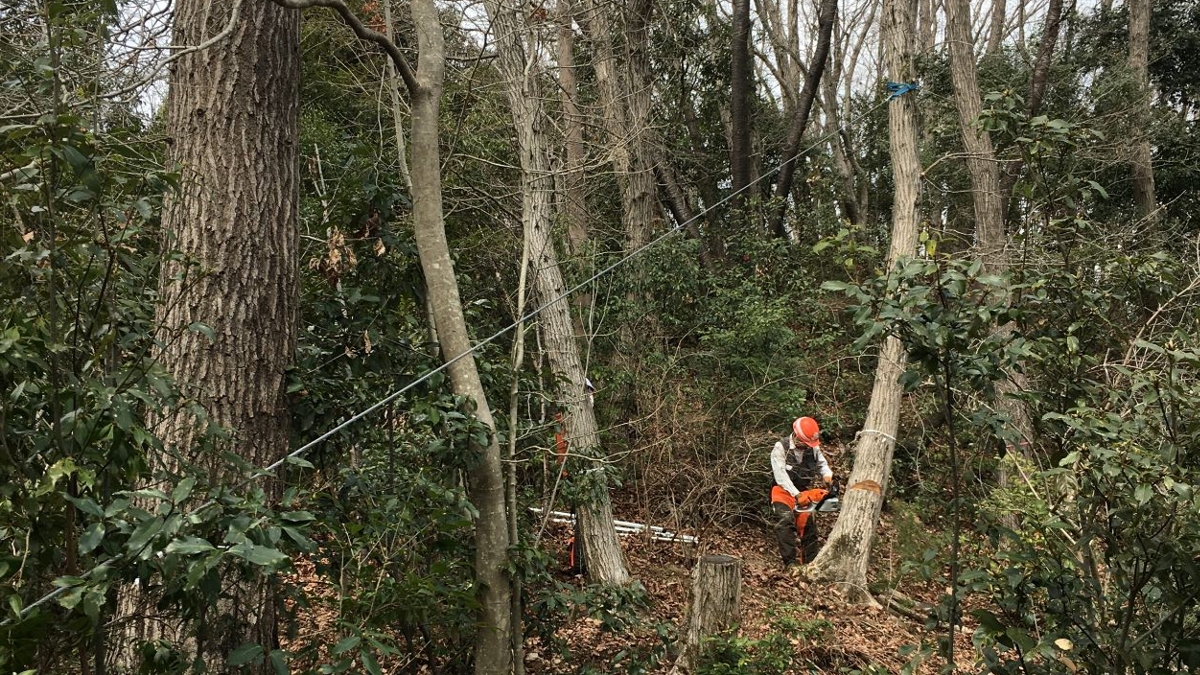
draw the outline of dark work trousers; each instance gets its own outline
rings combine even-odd
[[[777,519],[775,531],[782,559],[785,566],[797,563],[797,516],[787,505],[777,502],[773,502],[772,507]],[[812,561],[819,551],[817,525],[813,514],[809,514],[803,530],[799,533],[800,555],[799,563],[804,564]]]

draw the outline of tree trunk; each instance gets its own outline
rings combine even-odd
[[[565,146],[564,189],[561,196],[563,207],[561,211],[567,224],[568,251],[573,255],[581,255],[588,237],[588,217],[585,187],[585,168],[586,152],[584,142],[584,123],[578,107],[578,82],[574,57],[575,33],[573,25],[575,16],[574,5],[571,0],[559,0],[557,43],[558,80],[563,112],[564,142]]]
[[[532,266],[533,286],[542,306],[540,321],[545,354],[559,387],[556,398],[564,414],[565,433],[572,455],[594,458],[599,456],[600,446],[594,413],[584,388],[584,373],[570,318],[569,306],[563,296],[565,287],[552,237],[551,196],[553,192],[553,176],[549,167],[545,129],[547,119],[535,79],[539,73],[535,32],[525,30],[521,6],[510,0],[486,0],[485,4],[497,37],[500,69],[505,78],[516,131],[522,171],[522,221]],[[578,507],[588,573],[593,580],[601,583],[624,584],[630,579],[613,524],[606,482],[600,473],[590,500]],[[590,516],[603,515],[602,521]]]
[[[294,361],[298,308],[298,200],[299,16],[268,3],[243,3],[237,29],[220,45],[183,56],[172,68],[166,114],[172,161],[185,168],[179,193],[169,193],[164,207],[165,246],[201,263],[203,274],[177,261],[164,262],[159,279],[159,361],[185,394],[206,411],[210,421],[233,431],[227,449],[254,467],[269,465],[287,450],[290,422],[285,373]],[[156,607],[158,596],[152,589],[131,589],[121,594],[115,623],[123,633],[113,653],[119,667],[137,670],[140,641],[164,639],[209,664],[214,672],[227,672],[227,654],[244,643],[259,643],[268,651],[277,645],[274,594],[266,579],[223,578],[222,598],[191,627],[169,609]],[[191,467],[182,467],[172,453],[149,458],[154,469],[205,471],[214,484],[241,474],[218,452],[197,456],[196,443],[204,428],[186,407],[165,411],[153,422],[156,434]],[[173,44],[196,45],[211,35],[212,26],[228,23],[233,5],[212,0],[178,0],[174,11]],[[267,495],[276,495],[278,483],[263,478]],[[211,328],[211,338],[191,328],[198,322]],[[269,672],[265,663],[254,672]]]
[[[961,135],[967,155],[967,167],[971,179],[977,239],[981,258],[989,273],[1002,273],[1006,267],[1005,238],[1000,190],[999,169],[989,134],[975,125],[982,111],[981,97],[978,85],[971,29],[970,0],[947,0],[947,38],[949,45],[951,76]]]
[[[1063,0],[1049,0],[1044,26],[1043,34],[1031,79],[1030,92],[1028,102],[1030,118],[1036,116],[1040,113],[1041,106],[1048,80],[1048,75],[1060,28],[1063,8]],[[1005,189],[1004,194],[1009,192]]]
[[[790,126],[783,153],[784,162],[780,170],[775,192],[776,211],[772,227],[777,237],[786,238],[787,234],[785,222],[796,165],[801,161],[799,156],[800,144],[807,127],[813,104],[816,98],[822,75],[828,63],[832,30],[836,16],[837,0],[821,0],[818,12],[818,40],[805,79],[804,87],[799,99],[795,115]]]
[[[475,525],[476,551],[475,565],[482,613],[475,644],[475,674],[507,675],[511,667],[510,635],[511,583],[507,573],[509,536],[505,506],[501,452],[495,432],[495,423],[474,361],[444,227],[440,169],[438,119],[444,72],[444,40],[438,12],[433,0],[412,0],[411,10],[418,38],[419,56],[417,72],[418,86],[410,88],[412,111],[412,147],[413,215],[415,239],[434,310],[442,356],[451,363],[448,369],[453,391],[475,402],[474,416],[491,431],[486,446],[472,441],[470,450],[477,458],[469,475],[470,498],[480,513]]]
[[[919,10],[920,14],[919,23],[920,40],[918,45],[919,53],[924,54],[931,54],[935,52],[938,23],[937,16],[938,0],[919,0]]]
[[[1138,98],[1134,107],[1135,113],[1133,129],[1139,130],[1138,137],[1133,146],[1131,162],[1132,166],[1134,197],[1139,216],[1152,225],[1157,219],[1157,210],[1154,177],[1152,168],[1150,143],[1144,131],[1150,119],[1151,91],[1148,70],[1149,36],[1152,0],[1128,0],[1127,5],[1129,13],[1129,67],[1138,89]]]
[[[622,208],[621,214],[627,251],[639,248],[649,241],[659,219],[655,185],[653,143],[650,132],[650,120],[652,83],[649,70],[648,24],[653,8],[652,0],[637,0],[631,3],[623,17],[609,16],[614,7],[592,0],[589,5],[588,30],[595,51],[594,65],[614,171],[621,194]],[[614,18],[622,18],[625,24],[626,53],[624,59],[617,59],[612,40],[616,30]]]
[[[1000,48],[1003,39],[1006,22],[1006,0],[992,0],[992,11],[990,23],[988,40],[985,53],[990,54],[996,53]]]
[[[732,189],[736,194],[732,202],[735,209],[744,208],[749,196],[748,191],[741,191],[751,183],[752,150],[751,141],[751,109],[753,90],[751,40],[750,0],[732,0],[732,31],[730,97],[730,153]]]
[[[847,147],[845,136],[840,128],[840,115],[836,101],[836,95],[830,87],[826,101],[833,99],[834,103],[825,105],[827,122],[825,129],[826,133],[831,135],[830,142],[832,163],[838,175],[841,187],[840,198],[844,217],[852,224],[859,225],[866,223],[867,193],[859,188],[859,176],[856,165],[850,158],[851,149]]]
[[[880,353],[867,414],[855,449],[855,460],[842,501],[842,510],[821,551],[811,565],[812,577],[844,584],[855,598],[869,600],[866,576],[870,554],[889,477],[902,399],[902,387],[898,379],[905,369],[907,356],[899,339],[891,335],[885,340]],[[889,268],[894,268],[899,260],[913,254],[917,241],[921,170],[918,156],[915,106],[911,96],[904,95],[889,105],[889,136],[895,188],[892,216],[892,234],[888,257]],[[912,40],[915,30],[916,0],[885,0],[881,18],[885,60],[890,80],[910,83],[915,73]]]
[[[701,265],[707,270],[711,272],[715,270],[712,259],[705,246],[699,226],[699,218],[694,212],[681,186],[672,166],[665,158],[659,157],[655,169],[659,184],[663,192],[666,204],[678,226],[682,226],[689,237],[697,240],[699,247],[698,255]]]
[[[984,274],[1004,275],[1008,270],[1007,238],[1004,229],[1002,190],[1000,183],[999,168],[989,134],[976,126],[982,108],[970,31],[971,21],[969,0],[947,0],[947,31],[950,44],[950,66],[960,130],[967,156],[967,163],[972,189],[977,244]],[[1020,438],[1017,444],[1023,448],[1033,441],[1034,431],[1027,406],[1014,396],[1026,388],[1026,381],[1022,373],[1011,371],[997,385],[997,406],[1009,417],[1012,427]],[[997,334],[1010,333],[1015,327],[1010,323],[997,327]],[[1002,472],[998,479],[1003,482],[1006,478]],[[1010,442],[1007,452],[1014,450]]]
[[[651,131],[651,115],[653,82],[650,69],[649,26],[653,14],[654,0],[630,0],[626,17],[626,73],[628,112],[627,117],[631,160],[630,173],[622,198],[627,251],[637,250],[649,242],[661,221],[656,187],[654,141]]]
[[[679,656],[671,673],[693,672],[698,664],[705,638],[716,636],[736,627],[740,620],[741,560],[727,555],[711,554],[702,557],[694,569],[692,579],[691,599],[688,611],[680,627]]]

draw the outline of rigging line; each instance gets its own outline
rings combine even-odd
[[[814,143],[737,190],[732,192],[688,219],[674,226],[659,236],[611,264],[495,333],[396,391],[383,398],[269,465],[257,470],[240,485],[244,485],[266,475],[376,411],[437,374],[444,371],[463,357],[494,341],[512,330],[518,325],[535,317],[549,307],[561,301],[644,252],[763,180],[781,171],[787,164],[796,161],[846,127],[861,120],[891,102],[893,98],[887,98],[818,138]],[[21,609],[16,618],[24,619],[31,610],[55,598],[64,592],[82,584],[63,585]],[[91,568],[79,577],[89,576],[97,570],[109,568],[128,556],[123,552]],[[195,513],[215,504],[216,499],[210,499],[189,512]],[[15,619],[11,616],[0,622],[0,629],[8,625]]]

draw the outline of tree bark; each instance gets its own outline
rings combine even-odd
[[[556,399],[564,413],[565,432],[572,455],[596,459],[601,451],[594,412],[585,392],[583,368],[574,336],[568,304],[563,296],[565,288],[552,236],[551,197],[553,193],[553,176],[549,168],[546,112],[541,106],[542,97],[535,80],[540,73],[535,31],[524,29],[522,6],[510,0],[486,0],[485,4],[497,37],[500,69],[505,78],[509,103],[512,110],[522,171],[522,223],[532,266],[533,286],[541,304],[540,324],[545,354],[558,385]],[[606,481],[600,478],[591,481],[595,488],[589,500],[579,506],[578,510],[589,578],[601,583],[624,584],[630,579],[613,523]]]
[[[1040,112],[1044,95],[1048,82],[1048,75],[1060,28],[1063,8],[1063,0],[1049,0],[1046,17],[1044,23],[1043,34],[1031,79],[1030,92],[1028,103],[1030,117],[1037,116]]]
[[[969,0],[947,0],[947,32],[950,45],[950,67],[960,131],[967,154],[967,165],[971,183],[976,227],[976,238],[983,274],[1004,275],[1008,270],[1007,239],[1004,228],[1002,189],[999,168],[989,133],[975,125],[982,111],[973,46],[970,33],[971,21]],[[997,385],[997,406],[1006,414],[1020,439],[1017,445],[1026,446],[1033,441],[1034,430],[1027,406],[1015,396],[1028,387],[1024,375],[1011,370]],[[1014,329],[1010,323],[997,327],[997,334],[1007,334]],[[998,480],[1006,480],[1002,472]]]
[[[610,152],[622,202],[621,214],[626,250],[634,250],[646,244],[660,220],[656,196],[653,145],[650,122],[652,84],[649,65],[648,24],[653,11],[653,0],[634,0],[620,18],[610,15],[613,6],[590,0],[587,27],[595,51],[594,65]],[[616,28],[614,18],[624,21],[626,46],[624,59],[618,59],[612,42]]]
[[[680,627],[679,655],[671,674],[693,672],[698,664],[705,638],[722,634],[736,627],[740,620],[741,560],[727,555],[711,554],[702,557],[694,569],[692,579],[691,599],[688,611]]]
[[[1139,131],[1133,146],[1131,162],[1132,166],[1134,199],[1138,209],[1139,216],[1151,224],[1157,221],[1157,206],[1150,143],[1144,131],[1150,119],[1151,92],[1148,69],[1149,39],[1152,0],[1128,0],[1127,5],[1129,13],[1129,68],[1138,88],[1133,128]]]
[[[209,420],[233,432],[226,448],[254,467],[270,464],[287,450],[290,425],[285,372],[294,359],[298,310],[298,195],[299,17],[268,3],[243,3],[236,29],[219,46],[185,55],[173,66],[166,113],[172,160],[185,169],[180,192],[168,194],[164,206],[165,247],[200,263],[200,272],[175,259],[164,262],[159,276],[159,361],[185,394],[205,410]],[[190,626],[168,608],[157,607],[158,594],[150,587],[122,591],[115,621],[122,633],[113,653],[118,667],[137,670],[141,641],[164,639],[223,674],[228,653],[244,643],[258,643],[268,651],[277,645],[274,594],[266,579],[224,578],[219,602]],[[188,408],[182,406],[153,419],[154,430],[172,452],[149,458],[153,469],[203,471],[217,484],[241,474],[219,451],[198,456],[196,445],[204,429]],[[211,34],[211,26],[229,22],[232,4],[210,0],[178,0],[174,11],[173,44],[197,45]],[[262,480],[268,496],[277,494],[277,481]],[[198,322],[211,328],[211,338],[191,328]],[[263,663],[254,672],[270,671]]]
[[[1006,267],[1005,238],[999,173],[999,169],[989,133],[975,126],[982,110],[971,31],[970,0],[946,0],[947,18],[947,38],[949,45],[951,75],[960,131],[967,154],[967,166],[971,181],[977,239],[981,259],[988,273],[1002,273]]]
[[[931,54],[935,52],[938,22],[937,20],[938,0],[919,0],[919,26],[920,38],[918,46],[919,54]]]
[[[899,378],[905,369],[907,356],[899,339],[889,335],[881,348],[872,391],[863,429],[858,438],[854,464],[842,502],[842,510],[821,551],[811,565],[812,577],[846,585],[852,597],[870,601],[866,577],[870,554],[889,477],[903,393]],[[915,106],[911,96],[904,95],[889,105],[889,140],[895,186],[892,214],[892,234],[887,260],[890,269],[902,259],[913,254],[917,241],[921,170],[918,156]],[[885,62],[890,80],[910,83],[915,75],[912,38],[915,33],[916,0],[885,0],[881,20]]]
[[[661,222],[656,186],[655,171],[654,135],[651,128],[651,116],[653,83],[650,66],[649,27],[653,14],[655,0],[629,0],[625,31],[628,114],[630,137],[631,171],[622,200],[625,219],[626,250],[631,251],[640,248],[651,241],[653,233]]]
[[[832,31],[837,9],[837,0],[821,0],[818,12],[818,40],[805,79],[804,88],[800,95],[795,115],[790,126],[783,153],[784,162],[780,170],[775,192],[776,211],[772,226],[776,237],[787,238],[785,222],[796,166],[801,160],[799,156],[800,144],[807,128],[813,104],[816,98],[822,75],[828,63]]]
[[[989,33],[985,53],[990,54],[996,53],[1000,48],[1003,39],[1006,22],[1006,0],[992,0],[992,12],[990,20]]]
[[[575,42],[574,20],[575,12],[572,0],[560,0],[558,5],[557,58],[558,80],[563,113],[565,155],[564,178],[564,189],[561,196],[563,205],[562,213],[567,225],[567,236],[568,250],[572,255],[581,255],[588,237],[588,217],[585,187],[585,168],[586,152],[584,142],[584,122],[578,106],[578,81],[574,56]]]
[[[451,363],[448,369],[453,391],[475,402],[474,416],[491,431],[486,446],[471,441],[470,451],[478,458],[469,474],[469,494],[480,515],[475,524],[476,551],[475,570],[482,613],[475,644],[475,674],[480,675],[507,675],[511,667],[511,582],[507,573],[509,540],[500,449],[492,415],[473,357],[454,270],[445,234],[441,186],[438,120],[444,73],[444,40],[438,12],[433,0],[412,0],[411,10],[417,33],[419,53],[416,87],[409,87],[412,110],[412,144],[413,217],[415,238],[428,290],[432,298],[442,356]]]
[[[660,157],[656,164],[656,173],[667,206],[678,226],[682,226],[689,237],[697,240],[699,247],[698,255],[701,265],[707,270],[711,272],[715,270],[712,259],[705,246],[699,226],[699,219],[692,209],[675,173],[673,168],[668,161]]]
[[[732,186],[735,195],[732,201],[735,209],[743,209],[750,194],[743,190],[751,183],[752,150],[751,141],[751,109],[753,85],[751,42],[750,0],[732,0],[732,31],[730,97],[730,123],[731,131],[730,154]]]

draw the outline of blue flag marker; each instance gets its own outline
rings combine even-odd
[[[916,91],[920,89],[919,85],[911,83],[899,83],[890,81],[886,83],[887,90],[891,93],[887,100],[891,100],[899,97],[911,91]]]

